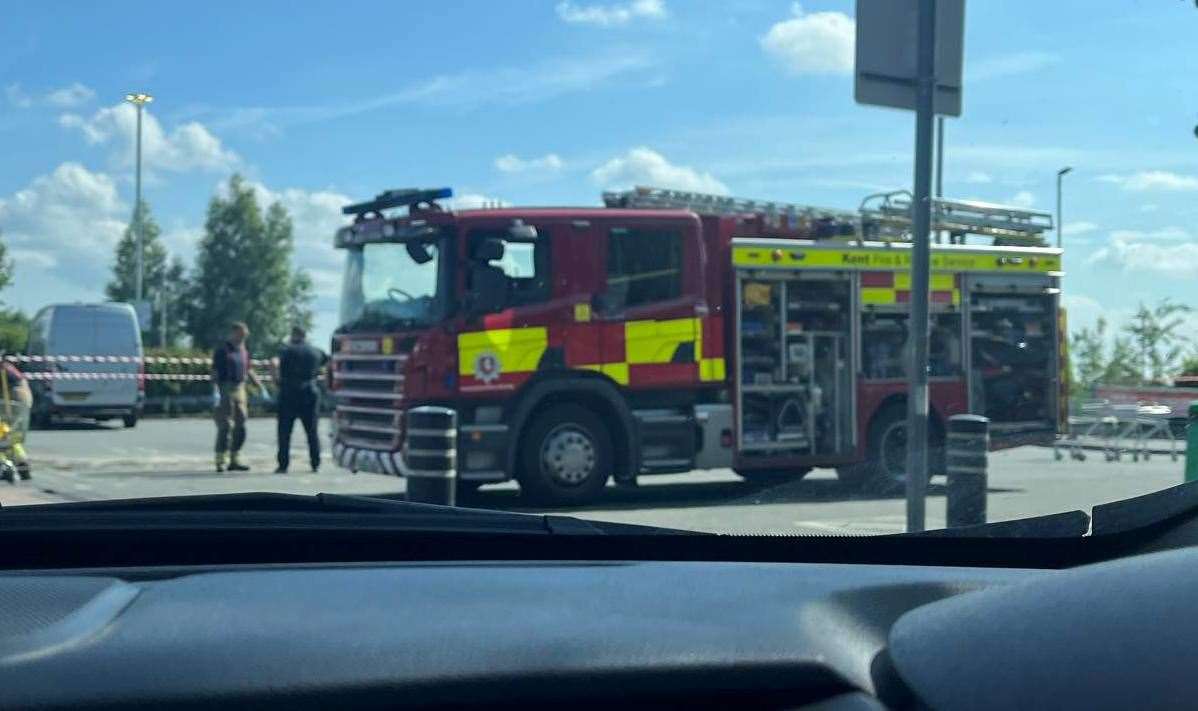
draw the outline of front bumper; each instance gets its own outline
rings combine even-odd
[[[481,424],[449,427],[425,421],[423,426],[413,426],[410,415],[398,450],[377,449],[347,444],[334,435],[332,451],[338,465],[353,472],[366,472],[393,476],[434,478],[455,477],[463,480],[483,482],[501,482],[510,478],[505,467],[509,436],[507,426],[502,424]],[[410,411],[419,420],[421,407]],[[442,412],[453,412],[447,408],[430,408]]]

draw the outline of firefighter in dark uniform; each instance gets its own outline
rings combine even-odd
[[[306,331],[297,326],[292,328],[290,340],[280,351],[276,373],[278,387],[277,426],[278,449],[277,454],[278,467],[276,473],[286,473],[290,463],[290,441],[295,420],[299,419],[304,429],[308,444],[310,465],[313,472],[318,471],[320,462],[320,447],[318,431],[318,414],[320,398],[318,383],[320,371],[329,358],[324,353],[306,342]]]

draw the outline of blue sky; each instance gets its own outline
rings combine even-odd
[[[10,7],[0,31],[0,228],[17,259],[17,283],[1,298],[30,311],[53,300],[99,298],[132,203],[132,112],[120,99],[129,90],[154,93],[146,124],[146,195],[172,249],[190,259],[209,197],[235,169],[291,210],[296,222],[297,262],[319,286],[317,337],[323,340],[334,325],[339,257],[330,247],[339,205],[392,187],[452,185],[465,203],[491,198],[518,204],[596,204],[601,188],[644,183],[850,208],[873,190],[910,187],[913,123],[906,112],[858,106],[852,102],[853,2],[704,2],[672,0],[551,1],[500,3],[189,3],[20,4]],[[1198,306],[1198,85],[1192,48],[1198,38],[1198,8],[1180,0],[1107,3],[974,0],[967,4],[965,111],[946,130],[945,194],[1053,209],[1056,169],[1073,165],[1066,182],[1066,299],[1075,327],[1104,314],[1119,322],[1139,301],[1171,296]]]

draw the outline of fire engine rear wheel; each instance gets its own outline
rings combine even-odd
[[[887,407],[876,415],[869,426],[867,437],[867,458],[864,462],[837,468],[838,477],[842,485],[851,490],[874,494],[889,495],[900,493],[906,485],[907,433],[905,405],[897,404]],[[934,445],[929,452],[929,471],[938,469],[940,456]],[[930,422],[933,443],[938,441],[938,428]]]
[[[613,450],[610,434],[600,418],[586,408],[576,405],[556,405],[536,415],[523,440],[519,478],[523,494],[536,502],[560,505],[578,505],[594,500],[603,489],[613,466]]]

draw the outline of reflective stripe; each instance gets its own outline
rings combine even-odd
[[[699,376],[701,381],[721,381],[725,379],[725,362],[723,358],[704,358],[700,360]]]
[[[683,318],[681,319],[633,321],[625,323],[625,362],[633,364],[671,363],[677,348],[684,343],[696,343],[699,326],[699,318]]]
[[[527,327],[522,328],[496,329],[459,334],[458,339],[459,375],[468,376],[475,374],[476,362],[480,355],[492,354],[498,362],[498,373],[531,372],[535,370],[547,347],[548,339],[546,327]]]
[[[734,246],[733,251],[733,263],[738,266],[771,267],[798,269],[897,270],[904,271],[910,268],[910,248],[901,247],[840,249],[829,248]],[[933,270],[949,272],[1025,272],[1042,273],[1060,271],[1062,258],[1057,254],[1045,254],[1032,250],[1004,250],[992,252],[939,251],[932,249],[931,266]]]
[[[869,305],[878,305],[893,304],[897,302],[897,295],[895,289],[886,287],[861,287],[861,297],[862,303]]]

